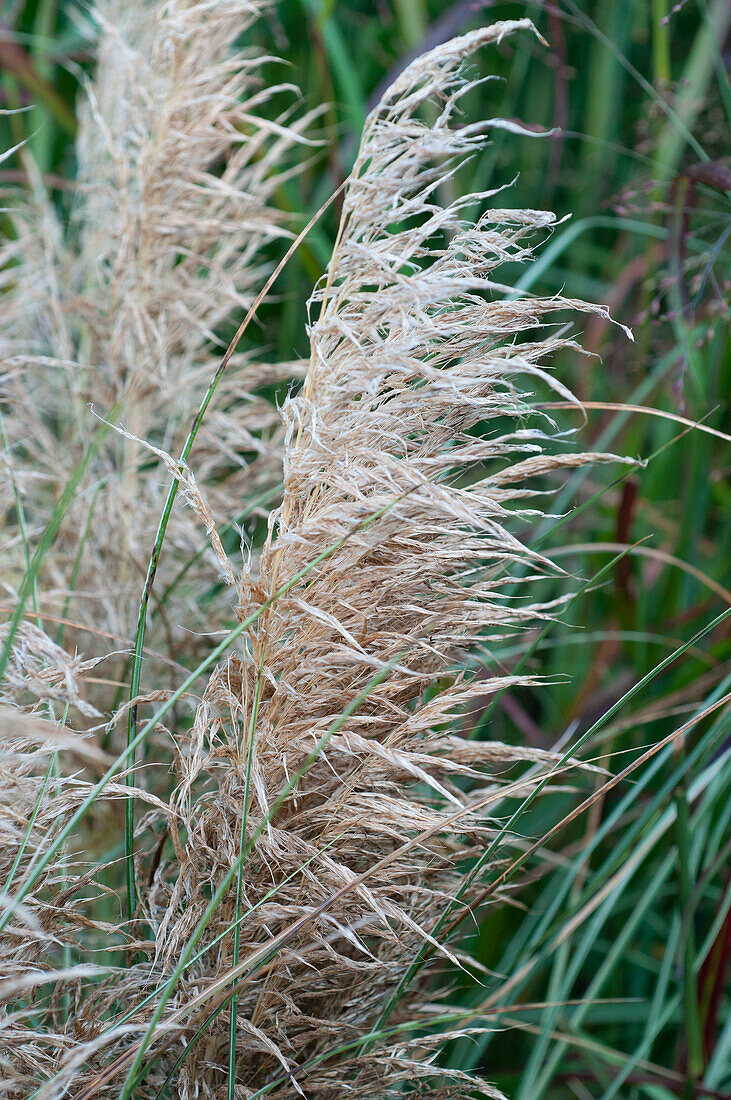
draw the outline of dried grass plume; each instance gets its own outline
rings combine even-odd
[[[463,718],[477,699],[531,676],[475,675],[491,640],[555,615],[561,603],[517,600],[515,583],[538,582],[555,567],[520,535],[534,523],[560,471],[613,456],[578,453],[533,404],[536,391],[567,392],[553,371],[556,355],[577,345],[554,314],[607,312],[575,299],[508,296],[495,274],[506,261],[530,261],[532,243],[557,223],[551,212],[493,206],[499,188],[440,205],[438,186],[505,121],[456,122],[470,81],[465,65],[471,54],[533,24],[515,19],[449,41],[409,65],[366,121],[329,268],[310,300],[310,357],[302,389],[282,407],[283,497],[270,516],[266,543],[238,581],[240,623],[252,622],[205,688],[191,728],[170,728],[173,788],[166,804],[151,798],[139,829],[139,905],[124,968],[60,978],[39,1039],[25,1015],[10,1018],[10,1066],[17,1082],[49,1077],[39,1097],[131,1096],[135,1073],[145,1071],[134,1096],[156,1097],[165,1083],[180,1098],[256,1097],[371,1100],[404,1094],[457,1097],[500,1095],[487,1081],[438,1066],[438,1047],[461,1027],[433,1028],[435,968],[471,967],[439,920],[477,899],[482,884],[468,869],[498,836],[506,792],[526,791],[558,759],[549,753],[469,738]],[[100,159],[111,172],[95,203],[134,167],[146,216],[124,208],[107,255],[101,205],[86,223],[81,254],[85,269],[102,264],[114,337],[102,346],[120,349],[109,391],[132,393],[140,421],[127,429],[149,437],[183,368],[196,378],[210,359],[207,331],[251,293],[260,274],[252,264],[263,209],[244,193],[261,166],[249,145],[239,164],[231,132],[252,117],[248,67],[241,58],[222,67],[205,97],[216,120],[208,139],[199,134],[201,100],[176,101],[141,157],[127,146],[105,158],[129,123],[111,125],[121,95],[113,83],[89,102],[98,129],[87,140],[88,183],[97,186]],[[212,50],[222,48],[248,4],[192,5],[168,4],[165,42],[144,24],[135,27],[154,87],[180,48],[206,87]],[[232,171],[220,181],[203,173],[215,134],[231,152]],[[143,240],[172,282],[136,266]],[[97,302],[89,315],[89,362],[98,361]],[[129,42],[108,15],[109,50]],[[238,228],[219,245],[222,209]],[[511,787],[515,762],[536,766]],[[509,858],[515,838],[507,835],[494,859]],[[402,981],[421,954],[426,963],[406,986]],[[192,13],[206,7],[206,21],[195,31]],[[168,267],[170,240],[181,264]]]

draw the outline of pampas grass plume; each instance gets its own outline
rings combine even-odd
[[[191,727],[173,721],[156,736],[175,773],[167,798],[136,790],[146,809],[136,831],[141,852],[157,851],[153,864],[138,859],[138,911],[126,928],[126,965],[97,950],[93,973],[83,961],[83,936],[104,931],[92,913],[102,887],[83,832],[11,916],[2,1095],[51,1097],[138,1096],[222,1097],[334,1098],[499,1096],[488,1081],[437,1065],[439,1046],[466,1030],[433,1028],[438,967],[470,968],[455,940],[439,935],[440,917],[478,900],[482,883],[465,872],[500,835],[505,796],[527,792],[559,759],[551,753],[465,737],[462,720],[477,699],[535,677],[477,676],[479,647],[556,615],[562,603],[514,600],[515,579],[537,583],[555,567],[515,532],[534,523],[560,471],[614,456],[577,453],[532,406],[536,389],[572,399],[553,371],[557,354],[576,345],[554,314],[607,312],[571,299],[507,296],[495,273],[505,261],[530,261],[532,243],[557,223],[553,213],[497,205],[500,188],[440,204],[441,186],[496,128],[520,129],[505,120],[454,123],[470,81],[465,65],[473,52],[534,28],[524,19],[497,23],[438,46],[400,74],[366,121],[328,270],[310,300],[309,357],[301,387],[278,409],[225,389],[201,445],[188,495],[211,533],[225,503],[234,514],[247,494],[283,479],[281,502],[269,515],[266,542],[233,580],[243,636],[208,681]],[[65,416],[90,398],[123,405],[125,432],[94,473],[105,494],[84,555],[96,578],[129,566],[147,546],[158,496],[132,437],[144,437],[164,460],[214,363],[216,326],[249,303],[264,275],[260,251],[286,228],[271,208],[279,156],[302,137],[302,123],[266,126],[255,110],[273,91],[259,84],[250,55],[228,49],[260,7],[244,0],[210,4],[177,1],[164,5],[102,5],[99,70],[89,91],[79,148],[81,186],[72,256],[55,226],[47,239],[35,206],[26,211],[27,254],[17,287],[35,286],[28,312],[45,318],[42,347],[11,303],[12,394],[53,361],[54,397]],[[47,839],[90,790],[90,776],[64,767],[45,780],[54,741],[21,724],[7,745],[23,759],[16,776],[2,772],[15,807],[3,838],[18,884]],[[8,702],[39,717],[43,707],[80,707],[80,662],[36,629],[17,639]],[[126,580],[117,573],[113,598],[95,604],[105,628],[127,633]],[[39,472],[68,460],[69,440],[44,431],[48,454],[24,446]],[[245,481],[231,468],[222,489],[218,475],[232,454],[257,447]],[[54,986],[37,1015],[20,996],[23,980]],[[235,388],[256,391],[257,368],[241,362]],[[57,552],[50,573],[61,589],[68,564]],[[533,767],[511,786],[506,770],[520,761]],[[219,479],[212,512],[198,488]],[[78,302],[72,315],[61,272],[68,272]],[[516,838],[507,834],[494,859],[509,858]],[[125,791],[118,776],[105,790],[111,800]],[[402,981],[421,954],[426,963],[409,983]],[[73,961],[60,968],[64,946],[73,945]],[[284,366],[257,377],[284,377]]]

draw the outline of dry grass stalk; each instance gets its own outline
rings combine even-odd
[[[492,274],[506,259],[530,259],[530,236],[556,223],[548,212],[489,208],[493,192],[467,196],[442,209],[435,196],[439,183],[484,140],[485,124],[451,125],[469,83],[461,65],[474,50],[532,25],[520,19],[483,29],[438,47],[402,72],[366,124],[328,274],[312,298],[311,355],[303,390],[285,404],[284,495],[261,555],[240,579],[241,621],[340,539],[340,547],[262,613],[240,648],[211,678],[191,729],[173,733],[177,785],[163,814],[154,809],[139,831],[164,817],[174,854],[155,856],[140,910],[154,934],[145,958],[102,980],[70,978],[72,1010],[48,1014],[43,1044],[28,1030],[13,1050],[18,1078],[56,1071],[41,1097],[116,1095],[157,1000],[157,993],[206,919],[197,956],[174,987],[148,1052],[149,1072],[137,1095],[153,1096],[184,1053],[171,1089],[180,1098],[228,1096],[229,1014],[207,1018],[236,978],[235,1096],[285,1096],[381,1098],[403,1092],[445,1097],[498,1094],[488,1084],[433,1062],[441,1038],[389,1037],[361,1046],[417,951],[436,946],[434,961],[458,963],[453,948],[430,937],[438,917],[464,884],[464,868],[497,831],[489,813],[505,793],[506,766],[516,759],[550,765],[551,754],[468,740],[454,732],[455,721],[476,697],[505,686],[505,677],[473,678],[467,671],[474,644],[553,615],[556,604],[520,604],[510,599],[516,570],[538,579],[553,567],[515,535],[539,513],[544,475],[611,456],[558,453],[550,420],[531,411],[533,387],[566,392],[551,372],[551,358],[574,343],[546,321],[558,310],[606,311],[564,298],[504,300]],[[289,779],[368,683],[372,689],[269,818]],[[406,991],[389,1023],[429,1020],[423,981],[428,971]],[[208,919],[209,899],[249,841],[238,902],[233,886]],[[439,105],[436,125],[425,126],[419,111],[428,99]],[[235,944],[236,907],[243,917]],[[201,1040],[185,1049],[204,1022]]]

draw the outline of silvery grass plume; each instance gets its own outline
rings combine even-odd
[[[549,320],[561,309],[606,313],[602,308],[562,298],[509,298],[493,275],[502,262],[530,259],[531,236],[556,224],[549,212],[490,208],[493,192],[466,196],[443,208],[438,201],[438,185],[503,122],[452,125],[469,83],[462,65],[475,49],[533,25],[519,20],[495,24],[441,46],[405,69],[367,120],[327,276],[312,296],[311,356],[302,391],[285,404],[284,493],[261,554],[239,581],[242,646],[211,677],[191,729],[172,729],[176,786],[166,807],[151,802],[140,826],[140,903],[125,966],[106,974],[59,974],[41,1022],[17,998],[5,1021],[12,1029],[7,1094],[27,1095],[27,1080],[44,1081],[38,1097],[149,1096],[211,1097],[354,1097],[499,1095],[488,1083],[436,1064],[439,1045],[460,1029],[433,1032],[434,967],[472,967],[445,932],[485,883],[465,871],[499,836],[499,814],[507,794],[526,793],[557,759],[550,753],[469,739],[458,732],[459,721],[475,698],[530,678],[478,678],[471,655],[481,646],[556,613],[561,604],[513,600],[515,582],[539,581],[553,566],[514,533],[538,517],[548,474],[612,456],[562,451],[551,422],[532,408],[535,389],[565,391],[551,370],[554,354],[576,345]],[[509,859],[515,838],[505,835],[494,858]],[[73,791],[88,781],[78,775],[51,788]],[[526,761],[537,770],[514,780],[509,768]],[[420,117],[427,102],[438,107],[433,126]],[[84,874],[69,856],[62,875],[73,878]],[[53,900],[62,888],[47,879],[45,893]],[[404,984],[418,955],[426,964]]]
[[[122,645],[128,641],[170,475],[132,435],[176,456],[224,351],[230,319],[248,307],[265,279],[268,247],[293,235],[272,203],[273,193],[291,169],[290,154],[311,119],[291,115],[296,98],[290,86],[265,83],[273,67],[259,51],[235,45],[269,5],[258,0],[166,0],[102,0],[93,11],[99,26],[98,64],[80,110],[77,182],[69,226],[62,227],[29,161],[32,196],[11,195],[7,204],[17,232],[1,258],[4,299],[0,333],[3,367],[8,508],[18,492],[32,542],[100,425],[90,408],[120,424],[130,435],[107,434],[44,566],[44,610],[111,632]],[[196,443],[196,470],[211,487],[211,511],[236,498],[254,498],[281,480],[281,429],[274,405],[263,393],[301,368],[286,364],[259,367],[236,355]],[[177,505],[169,530],[162,585],[203,546],[214,519],[194,484],[189,482],[188,507]],[[202,621],[195,600],[174,597],[166,602],[169,634],[177,645]],[[18,530],[5,534],[4,554],[14,551],[18,571],[4,570],[6,603],[25,564]],[[98,642],[84,634],[82,644],[99,652]]]
[[[607,311],[566,298],[505,298],[493,272],[507,260],[529,260],[531,235],[556,223],[550,212],[490,208],[493,192],[465,196],[443,209],[437,201],[438,185],[504,121],[452,126],[468,82],[462,64],[475,49],[533,25],[523,20],[496,24],[445,44],[413,63],[394,83],[366,124],[329,270],[312,297],[311,356],[302,392],[285,403],[284,502],[270,517],[269,535],[255,570],[243,575],[240,623],[257,614],[240,649],[212,676],[191,733],[176,736],[175,762],[179,780],[167,822],[175,857],[157,865],[142,909],[154,933],[154,958],[128,974],[138,991],[169,981],[131,1069],[123,1055],[117,1067],[173,1079],[176,1096],[382,1097],[407,1091],[438,1096],[497,1095],[488,1084],[435,1065],[439,1036],[412,1040],[394,1024],[425,1025],[429,967],[400,992],[405,971],[420,952],[432,952],[433,965],[460,965],[458,948],[433,936],[441,914],[472,901],[481,883],[466,883],[464,868],[493,840],[509,767],[518,760],[549,767],[552,754],[465,739],[454,727],[475,698],[519,681],[497,675],[487,682],[468,672],[474,647],[556,613],[558,604],[520,603],[510,598],[518,573],[530,583],[553,568],[512,532],[537,517],[545,475],[612,456],[558,453],[549,422],[532,410],[533,389],[565,391],[552,372],[551,359],[574,341],[547,321],[557,310]],[[439,107],[434,126],[420,119],[427,101]],[[510,856],[510,836],[498,854]]]

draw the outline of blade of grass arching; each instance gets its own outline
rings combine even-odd
[[[580,636],[564,635],[557,639],[545,639],[536,647],[541,650],[554,649],[561,646],[580,646],[597,643],[607,640],[621,642],[637,642],[671,648],[683,643],[677,636],[644,631],[626,630],[597,630],[582,632]],[[506,646],[499,650],[500,659],[504,661],[516,657],[521,657],[529,648],[534,652],[534,642]],[[699,651],[695,656],[700,656],[703,651]]]
[[[46,554],[54,542],[60,528],[61,523],[74,497],[76,491],[92,459],[109,429],[110,424],[102,422],[95,431],[87,451],[74,469],[55,506],[51,517],[42,534],[19,589],[16,605],[10,619],[8,631],[0,657],[0,682],[2,682],[12,650],[13,643],[27,602],[34,592],[39,571]],[[113,418],[118,410],[116,406],[109,415],[109,419]]]
[[[568,514],[552,522],[551,526],[542,531],[543,524],[539,526],[536,536],[531,540],[531,544],[539,547],[548,534],[552,533],[604,495],[607,491],[624,481],[628,475],[626,471],[608,485],[599,490],[586,501]],[[555,624],[548,622],[542,629],[534,641],[524,652],[523,656],[513,671],[517,675],[522,669]],[[603,574],[616,565],[631,550],[628,550],[612,560],[580,588],[576,592],[567,604],[568,609],[584,591],[596,584]],[[481,716],[471,735],[476,739],[489,720],[507,688],[504,688],[495,695]],[[668,447],[682,437],[686,433],[681,433],[672,440],[660,446],[647,460],[648,465]],[[597,445],[597,449],[603,449],[611,443],[611,438],[603,439],[607,434],[612,435],[606,431]],[[571,485],[567,485],[559,496],[558,501],[559,510],[563,507],[562,497],[569,489]],[[579,471],[577,476],[581,480],[587,475]]]
[[[633,219],[603,215],[598,215],[580,219],[572,222],[549,242],[532,261],[525,273],[516,281],[510,294],[505,297],[509,301],[532,288],[562,254],[583,234],[598,229],[608,229],[633,233],[661,240],[668,239],[668,230],[664,227]]]
[[[731,435],[707,425],[702,422],[718,410],[719,406],[707,411],[702,420],[695,420],[664,410],[623,402],[583,401],[579,403],[584,410],[593,409],[616,411],[629,414],[638,413],[684,425],[705,435],[710,435],[731,444]],[[541,409],[576,409],[576,405],[570,402],[551,401],[553,402],[541,402],[535,406]]]
[[[567,483],[558,495],[556,501],[556,508],[559,513],[558,518],[548,518],[538,525],[535,535],[531,537],[529,545],[533,548],[539,548],[550,534],[554,533],[571,520],[589,508],[610,490],[622,484],[635,470],[630,469],[624,471],[612,481],[598,490],[566,514],[559,514],[567,504],[569,492],[574,491],[586,476],[585,472],[579,471]],[[685,436],[692,429],[687,428],[662,444],[643,462],[646,468],[665,451]],[[602,445],[598,440],[597,447]]]
[[[624,482],[629,475],[627,470],[607,485],[597,491],[570,512],[556,519],[545,520],[538,526],[537,531],[531,540],[531,545],[539,548],[549,534],[553,534],[566,523],[588,508],[612,488]],[[586,476],[586,471],[578,471],[558,495],[557,508],[560,514],[567,502],[566,498],[575,483],[580,483]],[[685,435],[688,429],[659,446],[647,459],[645,465],[648,466],[666,450]],[[602,439],[597,442],[598,449],[605,449],[610,443],[614,427],[618,430],[617,417],[602,434]],[[551,624],[547,624],[542,633],[544,636]],[[526,662],[522,661],[520,667]]]
[[[558,513],[544,519],[537,525],[535,533],[531,536],[530,546],[539,548],[547,537],[596,502],[606,493],[624,482],[635,471],[626,470],[566,514],[562,514],[570,499],[588,475],[587,470],[577,470],[569,479],[557,495],[555,507]],[[660,361],[651,375],[644,379],[631,395],[629,403],[614,403],[618,409],[628,409],[617,414],[595,442],[595,449],[599,451],[606,450],[633,411],[639,411],[644,408],[635,402],[641,402],[679,357],[679,353],[675,350]],[[643,461],[646,468],[665,451],[698,425],[695,421],[687,421],[688,427],[669,440],[663,443]],[[536,407],[565,407],[563,402],[549,403]],[[668,413],[668,419],[686,423],[686,418],[679,418]],[[663,414],[659,411],[651,410],[661,418]],[[729,439],[725,433],[721,433],[722,439]],[[705,429],[715,435],[715,430]]]
[[[15,899],[16,906],[25,898],[41,873],[46,869],[79,822],[117,772],[152,731],[158,723],[206,670],[223,656],[229,646],[256,622],[262,614],[275,605],[278,599],[287,593],[341,547],[354,534],[365,529],[403,500],[410,489],[368,516],[351,530],[341,536],[294,574],[254,611],[237,625],[185,679],[157,710],[138,733],[132,743],[127,745],[113,762],[44,852],[32,876],[28,876]],[[0,933],[6,926],[10,915],[9,911],[0,920]]]
[[[662,1003],[666,988],[660,984],[665,974],[665,986],[668,977],[674,974],[675,951],[678,943],[678,936],[667,938],[667,952],[657,980],[658,984],[653,995],[653,1005]],[[555,944],[549,944],[531,960],[529,966],[522,965],[521,981],[509,983],[510,991],[514,994],[527,984],[534,976],[540,965],[550,958],[555,948]],[[630,1069],[643,1057],[649,1054],[654,1038],[662,1029],[663,1023],[658,1023],[656,1013],[648,1020],[644,1038],[628,1064]],[[484,1059],[492,1034],[477,1040],[477,1047],[470,1046],[470,1056],[459,1060],[458,1064],[468,1070]],[[560,1044],[559,1055],[565,1050],[569,1041],[567,1036],[551,1032],[551,1041]],[[569,1021],[567,1025],[568,1035],[579,1030],[578,1021]],[[680,1004],[680,998],[673,993],[671,1013],[676,1012]],[[563,943],[561,921],[557,926],[556,937],[559,944]],[[587,993],[583,1000],[588,1010],[592,1002]],[[543,1019],[538,1035],[545,1034],[546,1023]],[[496,1014],[495,1026],[505,1025],[508,1021],[501,1021]],[[536,1086],[529,1095],[537,1097],[541,1094]],[[547,1082],[557,1065],[557,1058],[552,1070],[545,1075]],[[495,996],[486,1001],[487,1007],[495,1003]],[[634,871],[641,866],[641,860],[635,860]],[[664,821],[664,832],[667,832],[668,822]],[[545,1008],[553,1008],[554,1004],[548,1003]],[[653,844],[662,837],[655,836]],[[644,896],[642,891],[639,896],[641,901]],[[676,933],[680,928],[678,920]],[[674,811],[671,816],[674,821]]]
[[[612,542],[598,542],[596,543],[578,543],[551,549],[552,557],[557,558],[580,554],[612,553],[625,549],[630,556],[635,555],[653,560],[662,566],[670,566],[691,577],[719,597],[727,606],[731,606],[731,592],[707,574],[680,558],[653,547],[647,547],[637,543],[630,546]]]
[[[261,654],[251,714],[248,736],[247,759],[244,796],[241,825],[239,851],[239,864],[236,884],[234,942],[233,941],[232,966],[237,967],[239,962],[241,897],[243,888],[244,851],[249,808],[251,777],[258,709],[261,696],[265,655],[265,645],[262,641]],[[236,1036],[236,1021],[238,1005],[238,995],[234,994],[231,1001],[229,1033],[228,1100],[235,1100]]]
[[[578,753],[584,744],[601,728],[628,702],[689,648],[731,616],[731,607],[703,627],[692,639],[679,647],[644,676],[618,700],[603,713],[589,728],[561,757],[554,767],[558,769],[566,766]],[[554,775],[553,767],[523,800],[505,824],[501,826],[492,842],[478,859],[443,911],[431,933],[433,940],[437,938],[452,912],[474,880],[494,857],[506,836],[512,832],[519,819],[535,801]],[[429,944],[423,952],[418,954],[407,969],[396,990],[389,999],[378,1019],[378,1026],[382,1026],[388,1018],[405,990],[434,951]],[[527,853],[523,853],[511,866],[516,870],[527,859]]]
[[[208,407],[239,343],[267,294],[293,254],[322,215],[344,187],[344,182],[322,205],[292,242],[256,297],[232,339],[206,391],[182,449],[179,463],[181,468],[188,460],[199,429]],[[179,478],[173,478],[161,515],[148,566],[138,613],[130,681],[130,700],[134,700],[140,693],[142,663],[148,608],[168,524],[179,486]],[[132,919],[136,906],[136,889],[134,859],[134,799],[130,794],[125,801],[125,858],[127,915]],[[128,787],[134,786],[134,750],[130,750],[131,743],[137,742],[137,708],[134,704],[129,710],[127,733],[127,748],[129,756],[129,766],[125,781]]]
[[[618,485],[629,476],[628,472],[622,473],[612,482],[591,496],[565,516],[561,515],[587,476],[587,470],[576,470],[556,496],[555,511],[560,514],[558,519],[545,518],[538,523],[535,534],[531,541],[531,546],[539,547],[548,536],[603,496],[608,490]],[[660,359],[653,370],[643,379],[629,396],[628,405],[640,405],[669,371],[678,361],[680,353],[675,349]],[[631,415],[630,411],[617,413],[599,436],[594,445],[597,451],[607,450]],[[667,443],[660,446],[647,458],[647,466],[673,443],[683,437],[684,431]]]

